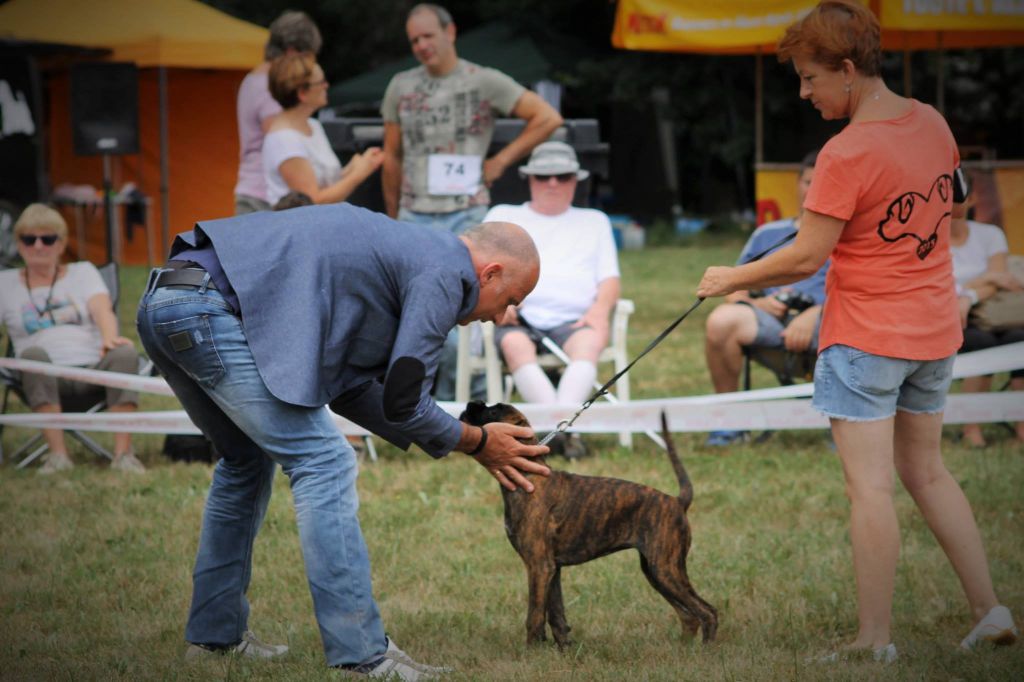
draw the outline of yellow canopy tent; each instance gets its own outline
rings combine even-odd
[[[246,71],[262,61],[268,30],[232,17],[194,0],[91,0],[12,0],[0,6],[0,33],[12,38],[110,49],[109,61],[134,61],[139,68],[139,154],[116,157],[115,186],[134,181],[153,200],[151,215],[161,215],[159,236],[152,233],[154,220],[147,221],[149,248],[139,240],[123,245],[122,261],[136,263],[162,259],[171,233],[188,229],[195,220],[231,215],[238,159],[235,101],[237,88]],[[76,156],[72,151],[68,71],[60,66],[47,72],[49,121],[47,145],[51,183],[100,184],[101,158]],[[102,259],[102,239],[89,221],[88,244],[75,245],[79,258]]]
[[[817,0],[717,0],[713,2],[698,0],[619,0],[612,37],[613,46],[623,49],[721,54],[754,54],[758,57],[755,99],[755,161],[758,171],[758,200],[764,198],[766,185],[788,216],[794,213],[792,170],[773,171],[763,158],[762,81],[762,55],[774,52],[776,44],[787,26],[803,16],[817,4]],[[969,48],[1024,45],[1024,8],[1021,3],[990,0],[947,2],[908,2],[904,0],[862,0],[880,17],[883,49],[904,51],[904,92],[909,92],[909,54],[911,50]],[[1024,253],[1024,167],[1018,162],[1000,162],[995,170],[995,183],[1001,197],[1003,221],[1014,251]],[[938,107],[943,108],[942,68],[936,94]]]

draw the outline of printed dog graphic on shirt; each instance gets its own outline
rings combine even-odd
[[[943,174],[936,179],[926,195],[913,191],[906,192],[895,199],[888,207],[886,218],[879,223],[878,234],[886,242],[895,242],[905,237],[910,237],[917,241],[916,253],[919,259],[924,260],[934,248],[937,242],[937,231],[942,221],[951,215],[948,203],[952,194],[953,178],[948,174]]]

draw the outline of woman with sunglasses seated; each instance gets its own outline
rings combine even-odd
[[[26,267],[0,271],[0,314],[18,358],[64,365],[130,373],[138,372],[138,354],[131,341],[120,335],[109,292],[95,266],[87,262],[62,264],[61,259],[67,244],[67,225],[59,212],[38,202],[26,207],[14,226],[17,248]],[[22,383],[30,408],[37,413],[61,413],[61,399],[80,399],[97,390],[96,386],[24,371]],[[47,474],[73,467],[61,429],[42,429],[49,453],[38,473]],[[144,472],[144,467],[132,452],[130,434],[120,433],[114,435],[114,458],[111,467],[128,472]],[[107,387],[106,400],[110,412],[128,412],[137,410],[137,393]]]
[[[317,204],[342,202],[367,178],[381,166],[383,155],[380,147],[371,147],[361,154],[355,154],[346,166],[342,167],[328,140],[320,122],[312,117],[316,111],[327,104],[327,83],[322,70],[311,53],[282,55],[272,62],[268,78],[270,93],[284,109],[274,119],[263,142],[262,155],[268,202],[272,205],[291,192],[303,192]]]

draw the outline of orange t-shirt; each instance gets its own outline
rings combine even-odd
[[[933,360],[951,356],[961,346],[962,338],[949,245],[953,171],[959,164],[959,153],[954,139],[943,117],[931,107],[911,99],[911,111],[895,119],[850,124],[825,145],[816,159],[814,178],[803,207],[847,222],[831,255],[832,263],[826,282],[826,298],[820,332],[819,351],[835,344],[847,345],[876,355],[915,360]]]

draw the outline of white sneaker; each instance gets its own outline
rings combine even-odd
[[[185,660],[193,660],[197,658],[214,655],[232,654],[261,659],[269,659],[282,656],[288,652],[288,646],[282,645],[267,644],[258,639],[252,631],[246,631],[243,635],[241,641],[234,646],[222,648],[210,648],[197,644],[190,644],[185,653]]]
[[[890,664],[896,662],[898,659],[898,653],[894,643],[889,643],[887,646],[872,650],[872,658],[875,662],[879,662],[885,664]]]
[[[998,604],[990,610],[975,626],[960,644],[960,648],[969,650],[974,648],[981,642],[989,642],[996,645],[1005,645],[1012,644],[1016,639],[1019,633],[1008,608]]]
[[[808,659],[808,662],[813,662],[827,664],[860,660],[867,660],[870,653],[870,660],[884,664],[892,664],[898,660],[898,652],[893,642],[885,646],[871,650],[866,649],[844,650],[833,652],[817,658]]]
[[[146,470],[145,466],[136,457],[133,452],[129,451],[120,455],[116,455],[109,466],[113,469],[129,473],[144,473]]]
[[[48,475],[53,473],[72,469],[74,465],[68,454],[64,453],[56,454],[51,452],[46,455],[45,461],[38,470],[38,474],[43,475]]]

